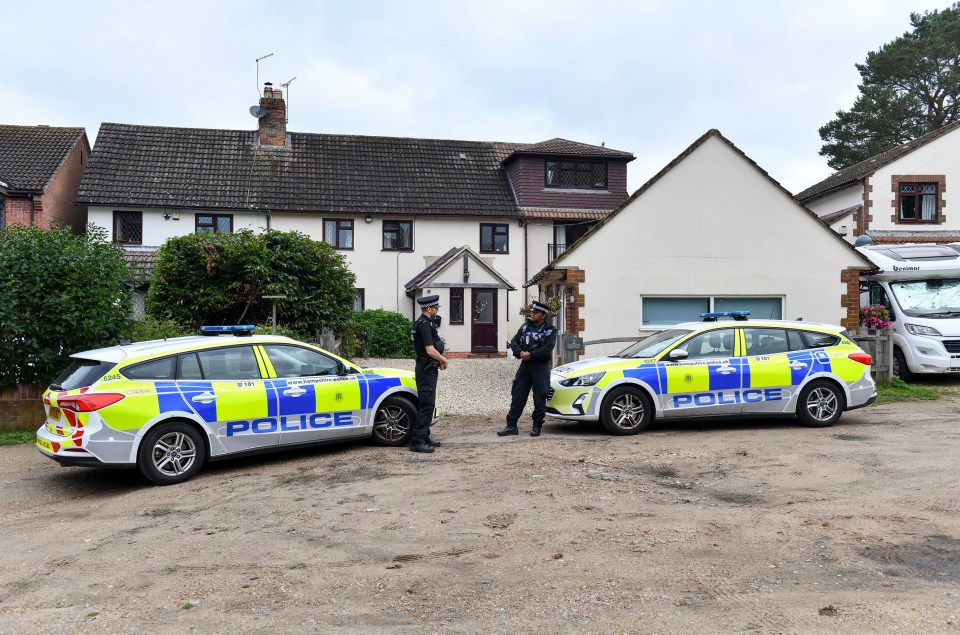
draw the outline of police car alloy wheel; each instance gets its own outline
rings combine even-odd
[[[138,467],[143,475],[154,483],[161,485],[177,484],[188,480],[198,472],[204,463],[205,455],[205,447],[199,433],[187,424],[176,422],[160,425],[148,432],[140,447],[138,462]]]
[[[825,427],[833,425],[840,417],[845,406],[843,394],[836,385],[828,381],[822,380],[816,380],[807,385],[801,393],[798,402],[797,416],[803,424],[812,427]]]
[[[646,428],[651,419],[652,407],[648,398],[640,390],[625,386],[612,390],[605,400],[602,409],[602,422],[609,433],[616,435],[626,435],[637,434]]]
[[[401,446],[409,442],[413,426],[417,413],[410,401],[401,397],[388,397],[377,411],[375,416],[373,436],[375,443],[382,446],[391,447]]]

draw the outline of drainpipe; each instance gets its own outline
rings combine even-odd
[[[529,280],[528,267],[528,235],[527,233],[528,221],[520,221],[523,223],[524,237],[524,284]]]

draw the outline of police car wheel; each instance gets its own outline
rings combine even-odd
[[[833,425],[841,417],[845,404],[844,396],[841,390],[834,384],[828,381],[818,380],[810,383],[802,391],[799,397],[797,414],[802,424],[812,427],[825,427]]]
[[[159,485],[171,485],[187,481],[199,471],[205,461],[205,447],[199,433],[189,425],[178,422],[160,424],[148,432],[140,445],[137,464],[140,471],[149,480]]]
[[[646,428],[652,418],[652,408],[649,398],[641,390],[627,386],[622,386],[612,390],[604,400],[601,409],[601,419],[604,426],[609,433],[615,435],[630,435],[639,433]]]
[[[413,425],[416,419],[417,412],[412,403],[408,400],[401,397],[393,396],[385,399],[376,412],[374,422],[373,436],[375,443],[382,446],[393,447],[402,446],[409,442]]]

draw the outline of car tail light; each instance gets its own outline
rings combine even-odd
[[[852,360],[868,366],[872,365],[872,358],[870,354],[864,352],[850,353],[848,356]]]
[[[74,412],[90,412],[98,410],[118,402],[123,399],[126,395],[115,393],[96,393],[62,397],[57,400],[57,406],[64,410],[68,410]]]

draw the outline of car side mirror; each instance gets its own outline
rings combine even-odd
[[[688,351],[681,349],[673,349],[668,355],[668,361],[681,361],[686,359],[689,355]]]

